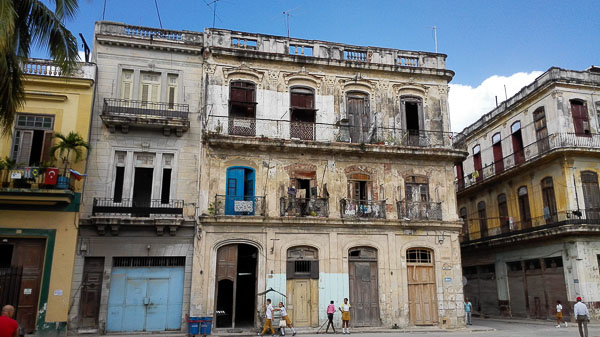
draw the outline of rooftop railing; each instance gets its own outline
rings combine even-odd
[[[342,218],[371,218],[386,219],[386,200],[362,200],[344,199],[340,199],[340,212]]]
[[[188,119],[189,109],[189,104],[181,104],[161,102],[155,102],[109,98],[105,98],[103,113],[111,115],[142,115],[155,117],[174,118]]]
[[[430,147],[453,148],[455,133],[438,131],[422,130],[410,130],[373,126],[369,128],[348,125],[343,123],[330,124],[326,123],[314,123],[284,120],[278,120],[254,118],[244,118],[221,116],[208,116],[207,130],[213,133],[233,136],[252,137],[263,137],[279,139],[293,139],[320,142],[336,142],[361,143],[409,147]]]
[[[523,234],[540,230],[572,224],[578,224],[585,225],[587,224],[600,225],[600,208],[591,208],[587,209],[558,211],[554,213],[549,213],[545,215],[526,219],[522,219],[511,217],[493,217],[480,219],[476,217],[465,220],[470,226],[466,228],[478,228],[467,233],[463,233],[463,242],[482,240],[505,237],[517,234]]]
[[[526,146],[520,151],[512,153],[477,170],[465,175],[465,177],[456,179],[456,187],[459,192],[472,186],[482,183],[502,173],[515,169],[541,157],[543,155],[557,149],[572,148],[600,149],[600,134],[555,133],[536,141]],[[467,160],[472,160],[472,156],[468,156]]]
[[[24,74],[28,75],[32,75],[52,77],[69,77],[91,79],[95,79],[94,67],[95,66],[83,63],[78,63],[71,73],[65,74],[59,66],[51,60],[39,59],[28,59],[22,63],[22,69]]]
[[[441,202],[430,202],[408,201],[397,201],[397,210],[399,219],[410,220],[442,220],[442,211]]]

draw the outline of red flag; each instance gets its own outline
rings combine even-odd
[[[45,173],[44,184],[49,185],[56,185],[57,181],[58,173],[58,168],[47,168]]]

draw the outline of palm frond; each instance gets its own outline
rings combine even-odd
[[[0,25],[0,55],[7,51],[9,46],[13,41],[13,37],[15,26],[15,15],[16,13],[13,6],[12,1],[8,1],[2,0],[0,3],[0,22],[3,22]]]
[[[24,104],[24,92],[22,80],[22,71],[21,64],[18,57],[14,53],[8,52],[0,57],[0,127],[2,135],[8,135],[11,133],[15,115],[17,110]]]
[[[61,19],[66,19],[68,20],[73,19],[78,9],[78,0],[52,0],[55,4],[55,12],[57,16]]]

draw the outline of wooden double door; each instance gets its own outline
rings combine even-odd
[[[46,239],[26,239],[2,238],[2,242],[0,245],[0,263],[3,268],[18,267],[22,269],[22,273],[19,284],[9,289],[0,289],[4,296],[5,291],[18,292],[10,297],[15,299],[15,303],[3,303],[1,305],[10,304],[16,307],[16,319],[23,332],[29,334],[34,332],[38,308],[41,289],[42,272],[43,272],[46,243]]]
[[[366,247],[357,248],[351,249],[349,253],[349,281],[350,285],[351,323],[354,326],[377,326],[381,324],[380,319],[379,307],[378,284],[377,251],[374,249]]]

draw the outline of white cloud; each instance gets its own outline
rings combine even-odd
[[[494,75],[486,79],[478,86],[474,88],[468,85],[456,84],[450,84],[449,99],[450,115],[452,130],[458,133],[477,120],[484,114],[492,110],[496,105],[496,101],[495,96],[497,96],[499,105],[505,98],[504,84],[506,86],[506,91],[508,98],[517,93],[523,87],[529,84],[544,72],[538,71],[533,71],[529,73],[521,72],[508,76],[504,76]]]

